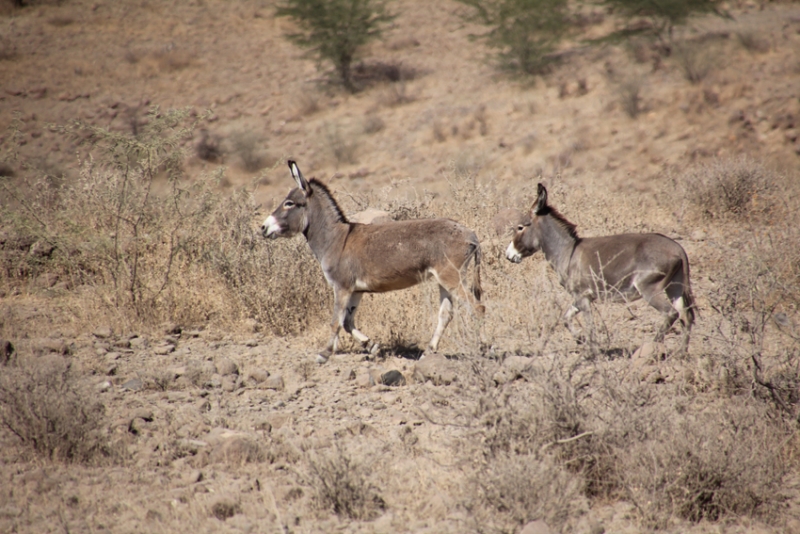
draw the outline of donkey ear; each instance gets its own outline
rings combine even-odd
[[[310,194],[311,190],[309,184],[303,176],[299,168],[294,160],[289,160],[288,163],[292,176],[297,184],[298,187],[308,195]]]
[[[532,208],[533,214],[539,214],[546,210],[547,206],[547,191],[543,184],[539,182],[538,187],[538,193],[537,200]]]

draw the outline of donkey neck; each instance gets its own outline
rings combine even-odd
[[[304,234],[311,249],[317,259],[322,262],[329,252],[341,248],[350,229],[350,224],[342,219],[339,212],[329,205],[327,200],[315,195],[309,199],[307,210],[308,223]]]
[[[542,235],[541,240],[541,248],[546,258],[551,264],[557,272],[562,280],[565,279],[568,269],[569,263],[579,239],[575,234],[574,228],[569,228],[565,223],[550,215],[542,217],[541,228]]]

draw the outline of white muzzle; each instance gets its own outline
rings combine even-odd
[[[506,258],[510,261],[514,263],[520,263],[522,259],[522,255],[514,246],[512,241],[506,249]]]
[[[277,221],[274,216],[270,215],[264,222],[262,225],[262,236],[269,238],[274,238],[278,236],[280,232],[280,227]]]

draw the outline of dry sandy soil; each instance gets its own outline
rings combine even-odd
[[[396,0],[391,7],[398,15],[383,39],[364,50],[364,60],[400,67],[404,80],[375,82],[353,96],[325,82],[325,74],[282,36],[292,23],[274,17],[274,1],[64,0],[16,8],[0,3],[0,133],[6,153],[14,140],[9,126],[19,120],[18,159],[1,168],[11,189],[30,179],[20,160],[68,180],[75,175],[77,142],[53,130],[75,119],[129,135],[146,125],[151,107],[210,110],[190,142],[184,170],[190,178],[225,167],[222,194],[248,187],[261,211],[252,213],[253,228],[292,185],[284,160],[296,158],[306,175],[324,179],[349,213],[370,205],[398,214],[403,207],[459,219],[477,230],[484,247],[485,323],[477,327],[464,308],[444,336],[441,354],[417,360],[433,326],[436,288],[427,284],[398,296],[367,296],[359,314],[363,330],[386,346],[374,360],[349,343],[324,366],[312,362],[327,332],[327,317],[318,313],[298,335],[278,336],[250,317],[154,327],[75,305],[78,289],[41,276],[24,280],[2,272],[0,337],[15,345],[13,360],[39,369],[69,362],[87,402],[104,405],[103,432],[110,442],[108,457],[87,464],[53,461],[31,453],[7,428],[0,429],[0,532],[517,532],[528,522],[543,519],[552,532],[800,532],[799,444],[793,416],[797,394],[785,409],[747,375],[749,346],[722,305],[730,276],[754,239],[795,220],[792,199],[770,219],[746,220],[703,214],[685,194],[694,168],[748,154],[795,193],[800,159],[800,4],[787,2],[730,2],[731,18],[700,18],[680,34],[704,50],[708,71],[698,84],[686,81],[678,54],[664,58],[646,46],[577,48],[554,72],[531,81],[512,80],[486,61],[487,48],[468,36],[482,29],[463,22],[464,6],[452,1]],[[653,230],[680,240],[692,263],[693,288],[701,314],[687,359],[673,356],[677,334],[660,347],[649,343],[658,317],[647,305],[597,306],[602,340],[599,349],[577,345],[556,319],[570,303],[541,256],[513,266],[501,257],[508,238],[495,235],[490,219],[502,207],[528,208],[537,180],[548,184],[551,201],[586,235]],[[797,302],[773,310],[758,340],[777,377],[797,362]],[[693,496],[672,494],[656,471],[689,473],[695,457],[709,464],[724,456],[731,464],[706,470],[719,478]],[[637,117],[625,113],[625,90],[633,84],[641,90]],[[299,265],[322,281],[312,255],[296,253]],[[390,369],[402,373],[402,384],[380,384]],[[588,34],[608,29],[609,19],[598,15]],[[796,232],[782,242],[784,257],[793,255]],[[201,158],[209,145],[219,150],[216,159]],[[3,209],[13,205],[6,188],[0,194]],[[264,254],[285,250],[259,241]],[[22,382],[9,363],[0,372]],[[748,509],[737,497],[754,494]],[[692,442],[700,427],[712,434]]]

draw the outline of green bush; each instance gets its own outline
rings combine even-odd
[[[490,47],[497,50],[497,61],[502,68],[528,75],[544,73],[556,59],[553,53],[570,28],[568,5],[567,0],[458,0],[474,8],[473,12],[465,18],[489,27],[489,31],[478,37],[486,40]]]
[[[276,15],[290,17],[298,24],[300,31],[287,34],[288,38],[300,47],[307,48],[320,62],[329,61],[333,63],[344,86],[353,93],[357,90],[352,78],[351,67],[360,48],[370,41],[379,38],[385,25],[393,20],[396,16],[387,12],[385,0],[285,0],[276,8]]]

